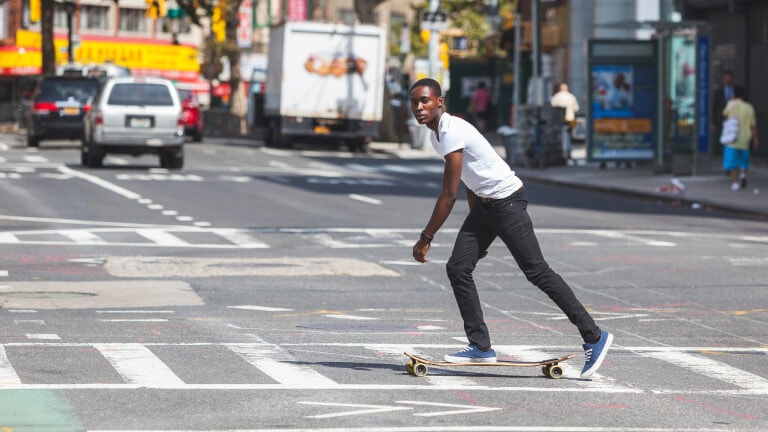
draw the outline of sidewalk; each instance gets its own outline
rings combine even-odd
[[[586,161],[586,155],[583,146],[575,146],[573,165],[566,166],[548,167],[542,169],[517,166],[512,168],[525,181],[531,181],[653,199],[701,210],[712,209],[768,218],[768,165],[763,161],[753,161],[749,172],[747,189],[736,191],[730,191],[731,180],[719,167],[719,159],[713,162],[712,174],[692,176],[681,176],[676,179],[685,187],[681,189],[672,183],[673,176],[669,174],[655,174],[649,165],[638,165],[631,168],[613,166],[610,162],[606,168],[601,169],[599,163]],[[371,150],[391,153],[403,158],[439,158],[432,148],[412,149],[406,144],[374,142],[371,146]],[[499,136],[490,132],[487,136],[500,155],[505,156],[505,149]]]

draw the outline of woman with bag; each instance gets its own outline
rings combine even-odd
[[[727,104],[723,112],[725,119],[722,135],[726,135],[726,127],[730,120],[731,127],[738,124],[738,133],[733,136],[721,136],[721,141],[725,146],[723,150],[723,169],[729,172],[732,181],[731,190],[735,191],[747,187],[747,173],[750,163],[750,141],[753,149],[757,149],[759,144],[756,127],[755,114],[753,106],[744,100],[744,90],[737,87],[734,92],[734,97]]]

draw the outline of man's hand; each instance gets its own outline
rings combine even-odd
[[[428,262],[426,256],[431,246],[430,242],[422,238],[420,238],[413,247],[413,256],[416,261],[423,263]]]

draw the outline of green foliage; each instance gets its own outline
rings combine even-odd
[[[450,28],[462,30],[467,38],[469,50],[475,52],[477,56],[485,55],[485,46],[482,41],[492,31],[486,13],[488,7],[486,3],[480,0],[441,0],[439,9],[446,12],[449,18]],[[421,38],[420,17],[411,29],[411,52],[418,57],[424,57],[428,55],[428,45]],[[423,11],[428,9],[429,1],[411,5],[412,9],[420,16]],[[509,8],[514,2],[501,0],[499,4],[500,9]]]

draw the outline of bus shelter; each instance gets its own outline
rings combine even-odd
[[[591,161],[634,162],[650,163],[655,172],[679,175],[692,175],[708,173],[712,168],[712,152],[710,98],[710,65],[709,36],[705,23],[656,21],[616,23],[610,27],[629,29],[654,29],[652,40],[611,39],[591,39],[588,45],[589,97],[587,158]]]

